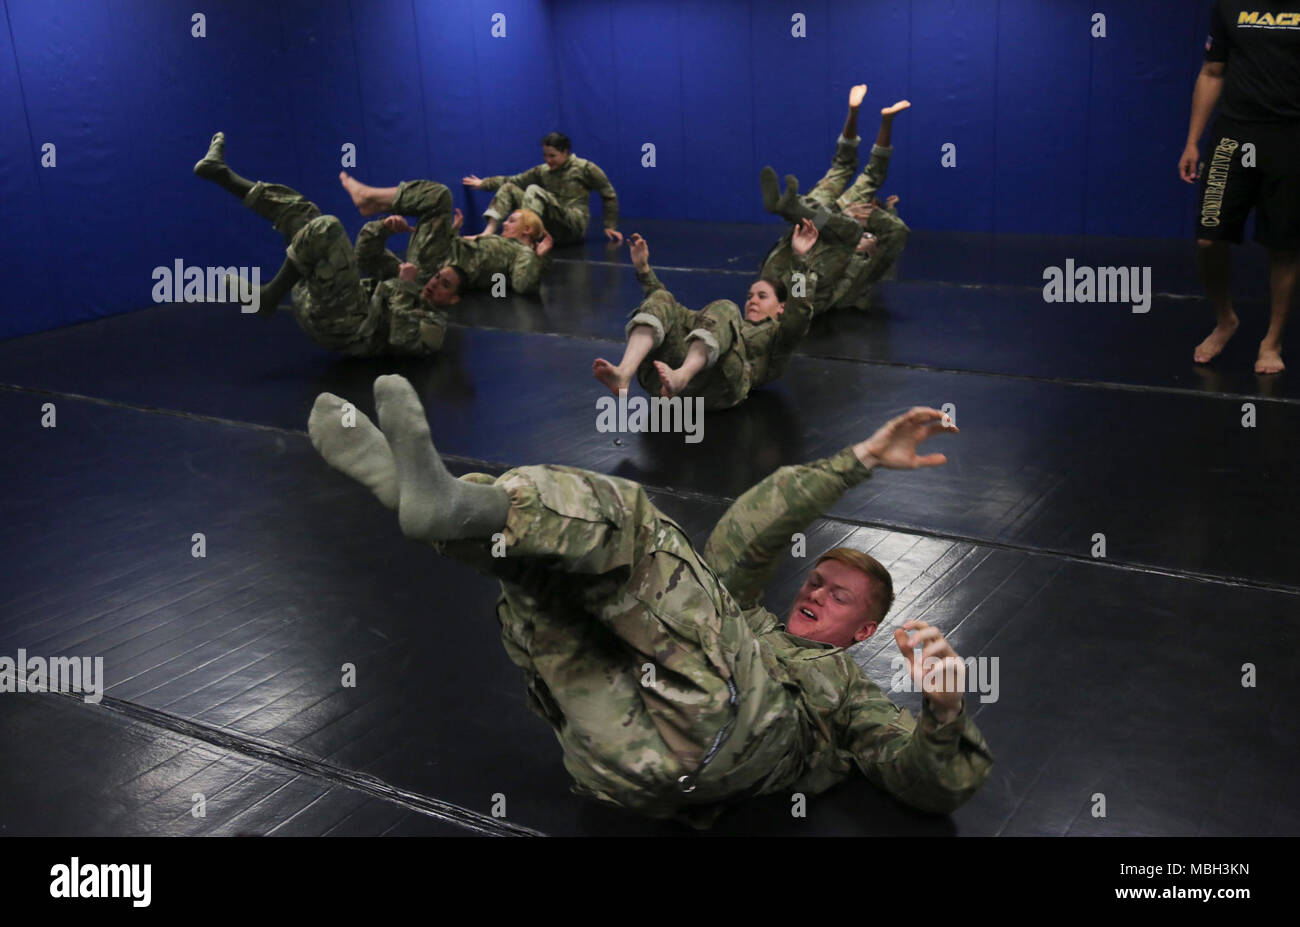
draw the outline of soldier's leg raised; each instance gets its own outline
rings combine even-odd
[[[569,770],[588,792],[652,813],[669,813],[699,786],[690,800],[718,800],[766,774],[759,764],[743,764],[757,746],[767,750],[790,735],[781,724],[781,693],[766,685],[752,634],[734,602],[699,558],[679,527],[656,510],[638,484],[568,467],[522,467],[495,479],[481,475],[452,478],[437,457],[418,398],[405,379],[389,376],[378,379],[375,390],[382,434],[359,412],[347,428],[342,399],[325,394],[319,397],[308,426],[313,443],[331,465],[364,483],[390,508],[396,503],[403,532],[502,577],[506,594],[500,614],[508,652],[532,676],[538,708],[556,724]],[[493,556],[493,535],[504,556]]]
[[[577,243],[584,238],[586,230],[586,217],[581,209],[565,209],[554,195],[539,185],[533,184],[525,189],[519,208],[532,210],[541,218],[546,229],[557,245]]]
[[[694,315],[691,328],[685,336],[686,354],[680,365],[674,368],[664,361],[655,361],[655,367],[663,386],[663,394],[670,397],[684,392],[696,377],[714,368],[720,358],[732,351],[739,314],[733,304],[716,301]]]
[[[417,180],[400,183],[390,205],[390,211],[399,215],[416,217],[417,223],[406,252],[406,260],[420,267],[422,278],[434,273],[448,261],[453,236],[454,204],[452,192],[446,185],[428,180]]]
[[[679,364],[686,354],[685,336],[690,331],[690,322],[694,314],[677,304],[668,291],[658,290],[651,294],[632,312],[625,327],[626,341],[624,354],[617,367],[601,357],[593,362],[592,375],[617,395],[620,391],[628,388],[633,378],[644,373],[654,377],[654,370],[646,360],[652,356]],[[653,393],[659,391],[656,383],[653,389],[647,384],[646,389]],[[644,386],[647,379],[643,374],[640,378]]]
[[[369,298],[362,286],[355,252],[340,221],[335,216],[319,216],[303,226],[288,245],[286,265],[268,287],[275,285],[284,276],[300,275],[293,289],[295,317],[306,333],[325,348],[344,350],[356,343],[369,316]]]
[[[876,194],[884,184],[887,177],[889,162],[892,152],[892,121],[897,115],[910,107],[910,102],[903,100],[883,109],[880,128],[867,166],[849,189],[837,199],[837,204],[840,210],[855,203],[868,203],[874,201]]]
[[[486,233],[496,233],[502,221],[523,204],[524,192],[519,186],[513,183],[507,182],[500,186],[483,215],[487,222]]]

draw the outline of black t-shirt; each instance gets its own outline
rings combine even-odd
[[[1215,0],[1211,15],[1210,35],[1206,45],[1205,61],[1226,63],[1224,88],[1220,102],[1220,112],[1226,118],[1242,122],[1300,122],[1300,0]]]

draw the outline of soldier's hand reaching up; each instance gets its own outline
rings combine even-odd
[[[923,692],[940,724],[948,723],[961,713],[965,688],[965,664],[939,630],[923,621],[913,620],[903,623],[894,633],[894,640],[907,661],[915,689]],[[918,656],[916,648],[923,648]]]
[[[462,212],[459,208],[455,208],[453,213],[452,230],[457,231],[463,226],[464,216]]]
[[[806,255],[816,243],[819,237],[819,231],[811,220],[804,218],[794,229],[792,240],[792,248],[794,253],[802,257]]]
[[[624,237],[622,234],[615,229],[606,228],[604,230],[604,234],[611,244],[616,246],[622,244]]]
[[[878,465],[890,469],[913,469],[938,466],[947,462],[946,456],[940,453],[918,456],[917,446],[933,435],[944,433],[958,433],[957,427],[951,424],[946,414],[936,409],[925,407],[915,407],[908,412],[893,419],[864,441],[854,446],[854,452],[863,465],[870,468]]]
[[[649,251],[648,242],[638,234],[634,233],[627,238],[633,265],[638,270],[645,270],[649,265]]]
[[[554,245],[553,237],[548,231],[543,238],[535,245],[535,252],[538,257],[543,257],[551,251]]]

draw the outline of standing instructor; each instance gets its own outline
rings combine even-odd
[[[1196,363],[1207,363],[1220,353],[1240,324],[1231,300],[1229,243],[1241,244],[1246,216],[1256,209],[1258,242],[1269,250],[1271,267],[1271,315],[1268,331],[1260,344],[1255,370],[1258,374],[1278,374],[1285,368],[1281,357],[1282,337],[1295,288],[1300,236],[1300,0],[1214,0],[1204,62],[1195,87],[1187,143],[1179,164],[1181,178],[1189,184],[1201,179],[1197,237],[1200,265],[1207,292],[1216,312],[1216,328],[1193,352]],[[1200,172],[1199,141],[1216,103],[1222,104],[1211,135],[1209,160]]]

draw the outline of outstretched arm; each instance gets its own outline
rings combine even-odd
[[[803,465],[782,467],[743,494],[720,519],[704,548],[704,558],[743,609],[758,605],[764,589],[782,554],[789,550],[792,536],[825,512],[844,492],[866,479],[875,467],[910,469],[937,466],[947,462],[944,454],[917,455],[917,445],[936,433],[958,431],[939,410],[917,407],[887,423],[869,438],[826,459]]]
[[[626,238],[638,282],[641,286],[646,297],[658,291],[668,290],[657,277],[649,263],[649,248],[648,243],[640,234],[634,233]]]
[[[601,198],[603,206],[603,225],[606,230],[617,230],[619,211],[617,195],[611,183],[603,170],[592,162],[588,162],[588,169],[582,183],[590,190],[594,190]]]

